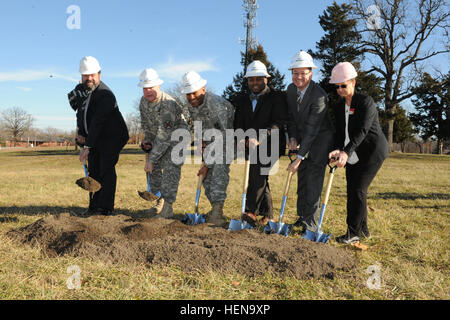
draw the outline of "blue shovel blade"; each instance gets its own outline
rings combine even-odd
[[[201,224],[205,223],[205,216],[201,214],[195,213],[196,214],[186,213],[182,221],[184,223],[188,225],[194,225]]]
[[[275,233],[283,235],[287,237],[290,231],[291,227],[289,224],[282,223],[277,223],[269,221],[267,225],[264,230],[267,234]]]
[[[329,239],[331,236],[331,234],[325,234],[321,232],[313,232],[309,230],[306,230],[305,234],[301,237],[304,239],[310,240],[310,241],[326,243]]]
[[[318,232],[316,236],[316,240],[314,241],[319,242],[326,243],[330,238],[332,234],[325,234],[321,232]]]
[[[232,219],[230,222],[229,227],[228,229],[234,231],[238,231],[246,229],[251,229],[253,228],[250,224],[245,221]]]

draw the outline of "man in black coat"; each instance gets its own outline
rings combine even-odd
[[[289,116],[288,129],[290,140],[288,149],[293,150],[298,149],[298,158],[287,168],[294,173],[298,171],[298,186],[297,213],[300,217],[294,225],[303,227],[302,232],[309,231],[316,233],[320,208],[320,199],[325,173],[325,168],[328,162],[328,153],[332,150],[334,130],[328,108],[328,98],[326,92],[312,80],[313,73],[312,69],[316,68],[310,55],[304,51],[300,51],[294,58],[289,68],[292,72],[292,83],[288,86],[287,97]]]
[[[247,191],[246,212],[242,218],[254,225],[256,222],[256,216],[262,216],[260,223],[264,224],[273,218],[273,207],[268,178],[269,171],[279,157],[280,153],[284,153],[286,142],[283,130],[287,117],[287,107],[284,93],[271,90],[267,85],[269,75],[265,65],[261,62],[257,60],[249,64],[245,77],[247,78],[250,94],[242,94],[235,99],[234,104],[236,109],[234,125],[235,129],[241,129],[245,132],[249,129],[254,129],[256,134],[240,141],[241,148],[245,142],[245,146],[251,150],[255,150],[255,159],[250,158],[250,163],[249,182]],[[267,158],[263,161],[259,154],[260,148],[263,143],[267,145]],[[275,148],[272,148],[271,137],[275,133],[274,129],[278,129],[279,139],[275,144]],[[267,129],[267,137],[259,135],[259,129]]]
[[[115,166],[118,161],[120,152],[129,139],[128,130],[118,107],[116,99],[112,92],[101,80],[101,72],[99,62],[93,57],[87,56],[80,61],[80,72],[82,76],[82,82],[69,95],[69,100],[72,107],[77,113],[77,141],[83,148],[79,157],[80,162],[88,161],[89,176],[101,183],[101,189],[97,192],[90,195],[89,209],[83,214],[98,214],[111,215],[113,210],[116,186],[116,175]]]

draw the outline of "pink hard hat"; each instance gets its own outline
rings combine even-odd
[[[348,80],[353,79],[357,77],[357,73],[353,65],[349,62],[340,62],[332,69],[331,78],[329,82],[330,84],[342,83]]]

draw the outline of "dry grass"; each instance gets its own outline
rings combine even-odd
[[[220,274],[212,272],[197,274],[187,274],[169,266],[148,268],[142,265],[110,265],[78,257],[47,258],[39,249],[15,244],[4,235],[9,230],[27,225],[46,215],[67,212],[82,212],[87,204],[87,195],[74,184],[75,180],[84,174],[74,152],[61,149],[36,149],[16,151],[0,150],[0,299],[449,299],[449,261],[450,163],[448,156],[394,154],[389,157],[370,188],[368,202],[370,209],[368,222],[372,237],[364,243],[370,247],[368,251],[353,251],[360,261],[358,269],[351,274],[341,274],[333,280],[299,280],[292,278],[277,278],[270,276],[247,278],[237,274]],[[148,205],[138,197],[137,191],[147,188],[143,170],[144,156],[136,149],[128,149],[121,156],[117,169],[118,177],[116,208],[122,214],[141,215]],[[346,231],[345,218],[345,179],[343,170],[337,170],[324,223],[324,232],[340,235]],[[197,165],[184,165],[178,197],[174,207],[176,213],[193,212],[194,205]],[[243,165],[233,164],[225,209],[227,219],[238,218],[240,211]],[[283,156],[278,174],[271,177],[271,188],[273,195],[275,210],[279,211],[288,159]],[[68,290],[66,283],[69,276],[66,269],[71,265],[78,265],[81,270],[81,290]],[[379,265],[381,274],[381,289],[370,289],[365,285],[369,276],[365,270],[372,265]],[[286,222],[295,222],[296,181],[294,177],[286,209]],[[211,208],[202,192],[199,211],[206,212]],[[338,246],[332,238],[329,245]]]

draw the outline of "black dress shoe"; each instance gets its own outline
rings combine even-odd
[[[360,242],[360,237],[356,236],[350,236],[347,232],[347,234],[337,237],[336,238],[336,242],[344,244],[350,244],[358,242]]]

